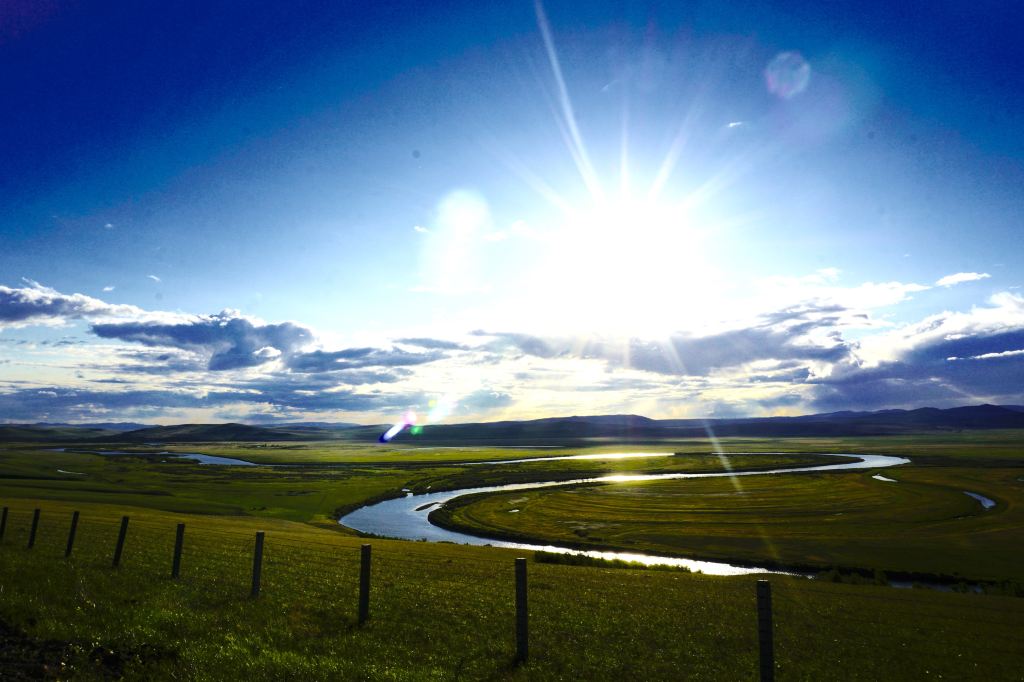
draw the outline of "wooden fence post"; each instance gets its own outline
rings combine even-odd
[[[181,554],[182,554],[185,526],[184,522],[177,525],[171,575],[172,579],[178,579],[180,572]]]
[[[2,517],[0,517],[0,542],[4,539],[6,528],[9,508],[5,506],[2,512]]]
[[[27,544],[27,548],[30,549],[34,546],[38,528],[41,510],[37,508],[38,509],[34,509],[29,538]]]
[[[359,592],[358,611],[358,623],[361,627],[369,619],[370,593],[371,553],[371,544],[361,544],[360,565]]]
[[[119,565],[122,555],[128,527],[129,520],[129,516],[123,516],[121,522],[119,533],[112,562],[112,567],[117,568]]]
[[[775,669],[773,645],[773,634],[771,588],[769,580],[759,579],[757,583],[757,605],[759,648],[760,678],[761,682],[773,682]]]
[[[261,576],[264,540],[264,531],[257,531],[256,535],[253,562],[252,578],[251,597],[256,598],[259,596],[261,587]]]
[[[528,657],[528,610],[527,587],[527,560],[523,558],[515,558],[516,606],[516,663],[525,663]]]
[[[65,553],[65,558],[69,558],[72,553],[76,532],[80,514],[79,511],[74,511],[72,518],[67,541]]]

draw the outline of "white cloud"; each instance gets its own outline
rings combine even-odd
[[[962,283],[986,279],[991,276],[987,273],[965,272],[961,272],[945,276],[936,281],[936,286],[949,287]]]
[[[975,306],[966,312],[944,312],[924,318],[919,322],[902,326],[884,334],[879,334],[862,339],[857,354],[866,366],[875,366],[880,363],[893,361],[920,347],[979,336],[984,336],[1024,329],[1024,297],[1008,292],[1002,292],[989,297],[989,306]]]
[[[71,319],[122,318],[134,318],[146,315],[145,311],[134,306],[109,304],[99,299],[80,294],[64,294],[30,279],[24,279],[26,286],[19,288],[0,286],[0,327],[20,327],[37,324],[48,325],[61,325]]]
[[[103,292],[109,292],[114,291],[115,287],[112,285],[108,285],[110,286],[104,286],[102,289]]]
[[[998,352],[986,353],[978,355],[966,357],[959,357],[953,356],[946,359],[949,361],[974,360],[981,360],[1003,358],[1024,355],[1024,349],[1014,350]]]
[[[157,283],[160,283],[162,280],[158,276],[151,274],[146,276],[148,277],[148,278]]]
[[[756,282],[756,294],[753,300],[755,311],[759,312],[814,302],[821,305],[826,304],[838,305],[853,311],[861,312],[894,305],[906,301],[914,294],[931,289],[928,285],[895,281],[881,282],[865,282],[855,286],[843,286],[838,283],[840,272],[837,268],[823,268],[809,275],[801,276],[778,276],[761,279]]]

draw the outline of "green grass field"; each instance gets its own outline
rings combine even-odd
[[[891,574],[938,574],[980,580],[1024,580],[1021,544],[1024,539],[1024,484],[1017,480],[1018,470],[998,468],[964,474],[955,468],[907,469],[884,471],[899,483],[875,480],[871,471],[646,482],[559,490],[529,491],[487,495],[433,514],[444,526],[498,537],[541,540],[583,547],[633,549],[708,559],[739,559],[750,562],[769,559],[785,566],[804,566],[823,571],[831,566],[887,571]],[[999,503],[988,512],[961,490],[980,491]]]
[[[755,679],[757,667],[753,578],[710,578],[681,572],[608,569],[530,563],[531,658],[524,667],[514,666],[512,550],[374,540],[371,622],[363,629],[355,625],[359,539],[287,521],[183,515],[96,505],[46,503],[35,548],[25,549],[32,503],[14,506],[0,554],[3,620],[20,625],[35,640],[65,643],[60,658],[33,662],[82,680],[119,673],[130,679],[679,679]],[[920,679],[924,677],[1010,679],[1020,670],[1019,632],[1024,623],[1024,599],[844,585],[775,576],[773,580],[778,674],[801,679]],[[262,591],[258,600],[248,599],[253,532],[259,527],[267,532]],[[174,523],[187,523],[181,580],[169,580]],[[109,567],[120,512],[133,514],[121,567]],[[71,509],[83,511],[72,559],[62,558]]]
[[[5,626],[0,668],[35,678],[125,679],[757,679],[754,577],[722,578],[679,572],[530,563],[531,658],[525,666],[513,665],[513,550],[359,538],[334,522],[336,510],[402,491],[609,473],[720,470],[722,465],[705,441],[636,447],[601,446],[614,451],[652,450],[695,454],[667,458],[449,467],[450,462],[575,454],[581,450],[512,449],[420,450],[309,442],[268,449],[246,444],[182,446],[180,451],[312,464],[304,467],[214,467],[142,457],[103,457],[14,445],[0,449],[0,503],[12,510],[0,551],[0,620]],[[724,558],[946,574],[982,580],[1022,580],[1024,527],[1021,517],[1024,465],[1021,433],[989,433],[982,439],[907,438],[847,440],[725,441],[725,450],[906,454],[914,463],[882,472],[900,483],[876,481],[866,471],[743,478],[741,495],[729,479],[684,480],[491,495],[455,509],[461,522],[540,539]],[[774,575],[776,657],[780,679],[1019,679],[1024,665],[1024,598],[844,584]],[[355,624],[359,544],[374,544],[372,618],[365,628]],[[263,592],[257,601],[248,598],[254,532],[267,531]],[[734,456],[731,465],[742,469],[815,462],[820,458],[794,454]],[[182,578],[169,580],[174,526],[187,523]],[[109,567],[121,514],[132,516],[122,566]],[[82,513],[74,554],[63,559],[70,515]],[[25,549],[33,508],[43,510],[36,547]],[[984,513],[964,488],[996,499],[997,509]]]
[[[407,450],[361,446],[311,444],[285,449],[264,459],[265,449],[248,444],[177,447],[169,450],[234,457],[256,462],[296,465],[284,467],[230,467],[202,465],[155,455],[166,448],[130,448],[139,455],[111,457],[74,452],[56,452],[41,446],[8,446],[0,451],[0,496],[107,502],[182,512],[262,516],[333,525],[340,509],[350,508],[382,495],[399,494],[404,487],[419,492],[518,481],[539,481],[619,473],[710,472],[723,470],[721,460],[712,454],[616,461],[566,461],[500,466],[452,466],[453,462],[510,459],[575,453],[579,450],[459,449]],[[811,455],[759,455],[734,458],[731,465],[736,469],[805,464],[824,461]],[[672,452],[671,446],[649,450]],[[297,453],[290,457],[280,452]]]

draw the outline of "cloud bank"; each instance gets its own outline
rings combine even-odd
[[[224,311],[215,315],[199,316],[172,324],[145,322],[129,322],[93,324],[90,330],[100,338],[113,339],[142,344],[146,346],[176,348],[195,352],[208,357],[207,369],[216,371],[258,366],[274,360],[282,356],[289,357],[312,342],[314,337],[310,329],[288,322],[277,324],[264,324],[242,316],[234,311]]]
[[[69,320],[91,319],[105,317],[135,317],[144,315],[144,311],[136,306],[109,304],[101,300],[81,294],[66,295],[32,280],[25,279],[25,287],[15,288],[0,285],[0,328],[33,324],[62,324]]]
[[[860,285],[827,295],[835,277],[815,274],[807,300],[703,333],[678,331],[661,337],[550,336],[526,330],[478,330],[463,337],[467,343],[431,336],[399,336],[386,343],[344,348],[326,348],[313,329],[296,322],[266,322],[229,309],[212,315],[173,313],[110,303],[82,294],[66,294],[29,280],[19,287],[0,286],[0,324],[14,334],[25,326],[82,325],[84,332],[52,338],[0,338],[0,419],[8,421],[56,421],[228,414],[262,419],[341,418],[362,415],[363,421],[385,421],[405,409],[425,410],[430,400],[451,399],[459,405],[452,419],[515,418],[565,413],[637,412],[658,416],[743,415],[994,402],[1024,404],[1024,297],[1004,291],[967,310],[942,312],[899,325],[876,313],[927,287],[894,283]],[[983,273],[958,273],[938,279],[938,288],[986,278]],[[40,380],[38,368],[65,374],[67,383]]]

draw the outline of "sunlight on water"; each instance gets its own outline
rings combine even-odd
[[[611,483],[659,480],[788,474],[804,472],[883,468],[909,463],[907,458],[890,456],[829,454],[828,456],[856,458],[856,460],[837,464],[738,472],[710,473],[682,473],[635,475],[617,475],[535,483],[525,483],[473,488],[393,499],[360,508],[341,518],[339,523],[355,530],[385,537],[476,545],[481,545],[587,556],[602,559],[614,559],[651,565],[677,566],[716,575],[736,575],[752,573],[777,572],[761,567],[744,567],[722,562],[708,562],[681,558],[636,553],[573,549],[554,545],[537,545],[489,539],[447,530],[434,525],[429,520],[429,511],[459,496],[481,493],[536,489],[585,483]],[[655,456],[659,453],[609,453],[613,454]],[[554,457],[546,459],[559,460],[568,457]],[[531,458],[531,462],[546,458]],[[667,457],[673,453],[660,453]]]
[[[977,493],[966,491],[962,491],[967,495],[973,498],[979,502],[985,510],[986,510],[996,507],[996,502],[993,500],[983,495]]]

